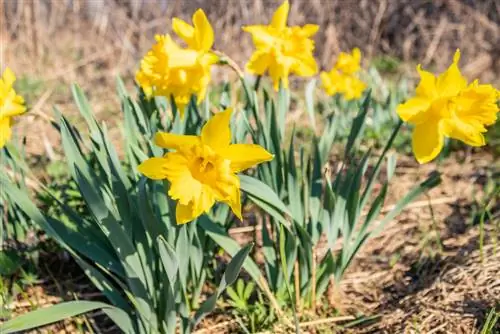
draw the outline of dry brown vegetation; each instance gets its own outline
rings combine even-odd
[[[468,227],[469,208],[473,200],[473,193],[480,194],[484,185],[477,181],[485,170],[499,161],[488,155],[480,155],[459,164],[455,156],[439,168],[444,174],[444,182],[427,198],[422,198],[421,205],[406,211],[379,236],[369,242],[342,283],[340,291],[332,292],[329,306],[341,309],[347,314],[361,313],[381,315],[375,324],[348,330],[353,333],[476,333],[488,310],[500,303],[500,256],[489,236],[499,232],[487,229],[486,247],[479,254],[478,227]],[[109,120],[119,112],[114,95],[114,75],[121,74],[130,84],[139,59],[151,45],[153,34],[170,32],[170,18],[179,16],[187,20],[195,9],[201,7],[207,12],[216,32],[216,48],[225,51],[243,66],[251,51],[250,39],[239,29],[244,24],[266,22],[280,1],[254,0],[184,0],[133,1],[120,0],[26,1],[2,0],[0,7],[0,67],[11,66],[18,75],[41,79],[44,85],[38,95],[29,101],[34,113],[50,115],[53,104],[58,104],[63,112],[74,108],[69,98],[68,84],[78,82],[89,95],[99,118]],[[500,81],[500,0],[473,1],[457,0],[415,1],[409,0],[292,0],[290,22],[294,24],[316,23],[322,27],[317,36],[317,58],[323,68],[330,67],[331,59],[340,51],[359,46],[369,60],[388,55],[401,60],[412,68],[416,62],[441,71],[448,64],[457,46],[462,49],[465,75],[493,82]],[[28,116],[19,124],[27,130],[29,152],[43,154],[59,140],[43,118]],[[394,199],[436,166],[431,164],[423,168],[407,161],[392,189]],[[303,328],[315,334],[322,328],[328,333],[336,328],[331,322]],[[48,277],[48,287],[41,298],[50,304],[54,302],[47,294],[60,295]],[[84,297],[88,292],[72,277],[68,283]],[[226,71],[217,75],[225,80]],[[221,328],[211,331],[221,333]]]

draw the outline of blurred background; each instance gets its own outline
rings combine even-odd
[[[215,48],[224,51],[243,66],[252,51],[250,36],[240,29],[245,24],[266,24],[281,1],[272,0],[14,0],[1,0],[0,67],[11,66],[20,79],[19,86],[30,107],[36,111],[51,112],[52,105],[57,104],[64,112],[66,104],[72,108],[69,90],[70,83],[77,82],[88,92],[96,111],[101,118],[109,118],[117,112],[114,98],[115,78],[119,73],[131,86],[139,60],[152,45],[154,34],[171,32],[171,19],[175,16],[190,21],[190,15],[198,8],[204,9],[213,25],[216,35]],[[459,47],[462,51],[461,67],[468,78],[477,78],[495,84],[500,80],[500,0],[431,0],[291,0],[290,24],[297,25],[316,23],[321,27],[316,36],[316,57],[322,69],[329,69],[338,52],[358,47],[362,50],[365,67],[374,66],[380,72],[396,80],[401,77],[412,78],[416,75],[415,66],[419,62],[427,69],[441,71],[450,63],[454,52]],[[28,141],[28,151],[39,154],[46,150],[39,144],[51,138],[51,129],[41,131],[42,141]],[[38,124],[34,117],[25,117],[20,124],[31,128]],[[225,69],[213,76],[217,79],[227,79],[231,73]]]

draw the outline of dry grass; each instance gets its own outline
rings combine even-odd
[[[69,97],[69,83],[78,82],[88,94],[98,118],[110,120],[113,127],[113,116],[118,113],[119,107],[114,94],[114,77],[119,74],[125,77],[129,85],[133,84],[133,74],[141,57],[151,45],[154,34],[170,32],[170,18],[177,16],[187,19],[199,6],[206,11],[216,31],[216,48],[225,51],[242,66],[251,52],[251,40],[241,30],[241,25],[267,22],[280,1],[260,0],[249,1],[227,0],[160,0],[156,1],[122,0],[76,0],[72,1],[38,0],[17,1],[5,0],[0,3],[0,66],[10,65],[20,76],[41,80],[41,89],[27,101],[38,114],[51,115],[54,103],[66,114],[72,114],[74,109]],[[439,70],[445,69],[457,47],[462,48],[464,71],[471,78],[479,77],[490,82],[499,80],[500,2],[493,0],[476,1],[442,0],[437,1],[387,0],[291,0],[292,6],[289,20],[291,24],[317,23],[322,27],[316,38],[316,56],[323,68],[329,67],[333,57],[341,50],[360,47],[369,59],[385,56],[394,56],[408,64],[420,62],[425,66]],[[19,121],[28,139],[27,152],[37,154],[50,155],[49,143],[57,143],[57,136],[43,118],[30,116]],[[228,79],[231,73],[218,69],[214,75],[220,79]]]

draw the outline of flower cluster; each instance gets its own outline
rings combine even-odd
[[[306,77],[315,75],[318,71],[316,62],[313,55],[314,47],[314,41],[310,39],[318,30],[319,26],[310,24],[300,27],[296,26],[288,27],[287,22],[289,10],[289,4],[286,0],[275,12],[270,25],[256,25],[246,26],[242,29],[251,34],[256,49],[246,66],[246,70],[257,75],[263,75],[267,70],[272,80],[275,88],[277,91],[281,82],[284,88],[288,88],[288,78],[289,74],[293,73],[297,75]]]
[[[457,139],[471,146],[485,146],[485,139],[483,133],[487,131],[485,126],[494,124],[496,120],[499,109],[497,104],[499,93],[493,86],[481,84],[476,80],[468,85],[458,66],[461,51],[457,50],[454,56],[453,62],[448,69],[437,77],[431,73],[423,70],[420,65],[417,67],[421,80],[416,89],[416,96],[398,106],[397,112],[402,120],[414,125],[412,140],[413,151],[417,160],[421,163],[426,163],[437,157],[443,147],[445,137]]]
[[[21,96],[17,94],[13,87],[16,78],[11,69],[7,67],[3,73],[0,82],[0,148],[2,148],[10,138],[12,134],[11,126],[13,122],[12,117],[22,114],[26,111],[26,107],[24,105],[24,100]]]
[[[155,143],[162,148],[175,150],[167,153],[162,157],[156,157],[146,160],[138,167],[140,172],[149,178],[157,180],[167,179],[171,185],[168,193],[171,198],[178,201],[176,209],[176,219],[178,224],[186,223],[209,211],[216,201],[224,202],[229,205],[236,216],[241,219],[240,181],[236,174],[257,164],[270,160],[274,157],[259,145],[249,144],[230,144],[231,139],[230,122],[232,111],[228,109],[215,115],[204,125],[200,136],[178,135],[160,132],[155,135]]]
[[[346,100],[350,100],[359,99],[366,87],[366,84],[359,79],[357,75],[361,68],[360,64],[361,58],[361,54],[360,49],[356,48],[352,50],[351,54],[347,53],[341,52],[336,62],[330,72],[321,72],[320,76],[324,88],[327,94],[331,96],[334,95],[339,94],[343,95]]]
[[[185,109],[193,95],[197,96],[198,104],[204,98],[211,76],[210,67],[218,61],[218,57],[210,51],[214,41],[214,32],[203,10],[198,10],[193,16],[194,27],[176,17],[173,21],[173,29],[186,43],[189,47],[183,48],[173,41],[169,35],[159,35],[155,36],[157,42],[141,61],[140,69],[136,75],[136,80],[143,90],[147,97],[160,96],[173,97],[182,117]]]

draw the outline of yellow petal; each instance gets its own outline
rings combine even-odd
[[[479,123],[479,127],[464,122],[457,118],[453,119],[447,119],[443,121],[444,123],[445,134],[449,137],[455,139],[460,140],[466,144],[475,147],[484,146],[486,143],[484,136],[481,132],[487,131]]]
[[[239,220],[243,220],[242,218],[241,197],[240,190],[239,186],[235,186],[230,193],[230,197],[226,204],[228,204],[235,215]]]
[[[441,151],[443,146],[444,141],[444,137],[442,132],[440,128],[440,122],[430,121],[415,126],[412,136],[412,141],[413,151],[416,158],[418,162],[422,164],[430,161],[437,157]]]
[[[3,73],[2,78],[3,81],[6,86],[11,87],[12,87],[13,83],[15,82],[16,78],[12,70],[8,67],[6,67]]]
[[[415,97],[410,99],[404,103],[400,104],[397,108],[397,112],[399,116],[403,121],[408,122],[412,122],[412,118],[415,118],[416,115],[424,113],[427,111],[431,104],[430,100],[426,98]]]
[[[195,29],[189,24],[183,20],[178,18],[173,18],[172,23],[172,28],[175,33],[187,44],[191,47],[194,45],[194,41]]]
[[[458,67],[458,63],[460,58],[460,52],[461,51],[457,50],[454,56],[453,62],[448,69],[437,78],[436,84],[439,95],[443,97],[449,97],[456,96],[461,90],[467,86],[467,81],[462,75]]]
[[[421,79],[416,89],[416,95],[420,97],[434,98],[437,97],[436,78],[433,74],[429,72],[422,69],[420,64],[416,67]]]
[[[297,75],[306,77],[315,75],[318,71],[318,67],[314,57],[310,56],[302,57],[299,58],[299,61],[294,64],[293,68],[293,72]]]
[[[280,6],[275,12],[272,17],[271,26],[277,30],[281,30],[285,28],[287,24],[287,20],[289,11],[289,2],[286,0]]]
[[[231,161],[231,168],[232,172],[237,173],[241,171],[245,170],[254,166],[261,163],[272,160],[274,156],[267,151],[262,147],[258,145],[252,144],[232,144],[220,152],[221,156]]]
[[[221,150],[226,148],[230,144],[231,138],[231,131],[229,125],[230,120],[232,112],[232,108],[229,108],[224,111],[216,114],[203,126],[201,134],[201,140],[204,145],[207,145],[217,152]]]
[[[206,51],[210,50],[214,42],[214,32],[211,25],[202,9],[198,9],[193,16],[192,20],[193,20],[195,31],[194,35],[195,37],[197,49],[200,50]]]
[[[138,166],[138,171],[147,177],[154,180],[161,180],[166,178],[167,176],[168,161],[164,158],[155,157],[146,160]]]
[[[193,220],[198,217],[205,212],[208,212],[215,202],[214,197],[210,190],[208,188],[204,188],[199,194],[199,196],[195,199],[186,204],[182,204],[181,202],[178,202],[176,208],[176,218],[177,224],[182,224],[187,223]]]
[[[499,111],[499,107],[497,103],[498,99],[498,95],[496,89],[490,85],[481,85],[476,81],[475,81],[460,93],[460,95],[454,100],[457,106],[456,115],[464,122],[472,124],[491,125],[495,123],[497,119],[497,115]]]
[[[254,74],[261,75],[265,73],[265,72],[269,67],[272,61],[270,53],[264,50],[256,50],[252,55],[249,61],[246,66],[247,71]]]
[[[169,68],[174,68],[172,69],[181,68],[193,68],[201,65],[198,60],[199,54],[197,51],[190,49],[179,49],[169,53],[168,56],[168,64]]]
[[[162,132],[157,132],[155,135],[154,141],[156,145],[166,149],[173,149],[178,150],[183,147],[190,146],[194,146],[199,144],[200,140],[198,136],[186,135],[180,135]]]
[[[4,147],[6,143],[6,142],[10,140],[12,133],[11,127],[12,123],[12,121],[10,117],[0,117],[0,149]]]
[[[302,34],[303,32],[304,37],[310,37],[316,34],[319,29],[319,25],[311,24],[306,24],[301,28]]]
[[[15,93],[12,89],[9,93],[9,95],[4,101],[2,108],[0,108],[0,117],[11,117],[16,116],[22,114],[26,111],[26,107],[22,104],[24,104],[24,99],[20,96],[15,94]]]
[[[176,206],[176,220],[177,224],[184,224],[190,222],[196,218],[196,216],[194,215],[192,206],[191,201],[189,204],[185,205],[178,202]]]

